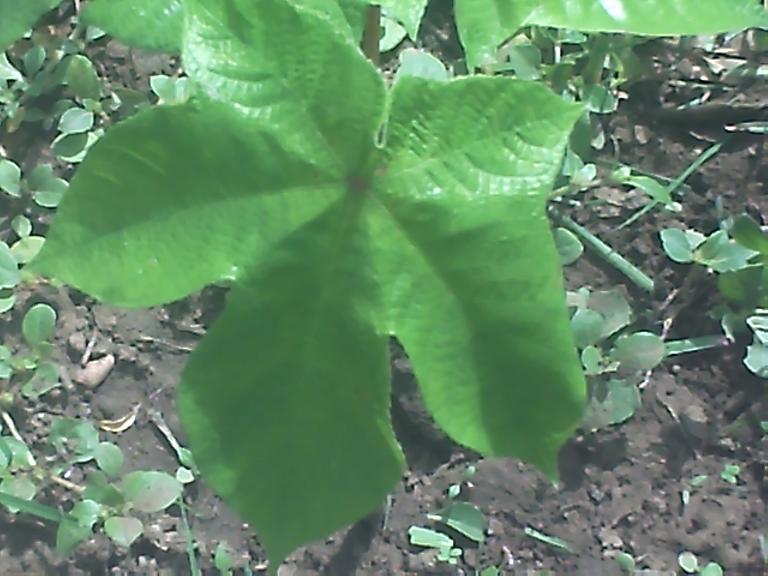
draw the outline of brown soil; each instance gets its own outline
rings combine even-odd
[[[587,576],[619,574],[612,557],[620,550],[634,555],[640,568],[676,571],[678,554],[685,550],[721,564],[728,574],[765,574],[758,536],[768,536],[766,520],[768,436],[759,431],[759,421],[768,420],[766,385],[742,367],[743,343],[729,347],[673,358],[654,371],[642,393],[642,406],[628,423],[597,433],[578,433],[561,452],[561,484],[555,487],[536,470],[513,460],[485,460],[452,444],[433,426],[423,410],[407,360],[393,347],[393,418],[412,467],[393,492],[385,508],[348,529],[293,554],[280,575],[469,574],[494,564],[515,575],[538,569]],[[179,437],[184,439],[174,412],[174,387],[186,358],[223,303],[221,291],[214,289],[163,309],[123,311],[103,306],[75,292],[38,285],[21,294],[15,312],[0,319],[3,343],[17,344],[21,314],[32,302],[49,301],[60,313],[56,339],[60,364],[72,374],[87,342],[94,339],[93,358],[113,353],[118,362],[106,381],[94,390],[68,385],[44,397],[44,402],[18,404],[12,414],[32,446],[43,446],[48,422],[58,414],[99,420],[118,418],[141,404],[136,423],[122,434],[103,434],[124,449],[127,469],[162,469],[173,473],[178,465],[175,456],[148,416],[147,406],[159,410]],[[768,172],[759,138],[725,149],[689,180],[681,214],[654,212],[624,230],[615,226],[630,214],[631,197],[609,202],[620,191],[600,188],[588,191],[571,215],[655,279],[658,288],[652,296],[642,294],[590,254],[565,271],[570,288],[625,286],[640,325],[658,332],[664,319],[674,314],[670,339],[717,333],[717,321],[706,318],[705,307],[716,299],[711,279],[687,283],[688,268],[672,264],[661,250],[657,230],[676,221],[709,233],[716,227],[715,198],[722,198],[726,209],[738,213],[750,204],[766,215],[768,207],[763,190]],[[0,512],[0,574],[189,574],[181,517],[176,507],[153,519],[152,531],[127,550],[118,548],[100,534],[81,546],[71,558],[59,559],[54,552],[55,531],[50,525]],[[609,125],[620,161],[673,179],[708,145],[686,128],[655,122],[648,110],[675,97],[667,84],[662,81],[635,91]],[[489,537],[482,547],[456,536],[465,553],[457,566],[437,563],[434,552],[417,549],[408,544],[409,526],[431,526],[425,514],[446,504],[448,486],[462,482],[469,464],[478,470],[460,496],[478,506],[489,518]],[[265,556],[254,535],[198,480],[186,490],[191,529],[203,574],[216,574],[211,558],[217,543],[227,543],[240,566],[248,564],[257,575]],[[174,61],[141,59],[110,41],[93,55],[113,81],[145,89],[148,74],[174,70]],[[704,438],[692,438],[668,410],[697,405],[713,433]],[[569,542],[574,552],[565,552],[525,535],[526,526]],[[72,495],[57,486],[41,495],[46,503],[67,508]],[[719,477],[726,464],[740,464],[742,472],[735,486]],[[19,159],[35,158],[35,146],[26,141],[11,151]],[[692,477],[708,474],[703,486],[691,488]],[[662,307],[672,291],[681,288],[669,307]],[[690,489],[690,502],[683,507],[681,493]],[[443,41],[437,35],[426,43],[439,47]]]

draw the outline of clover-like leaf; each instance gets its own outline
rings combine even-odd
[[[621,364],[622,368],[629,370],[649,370],[657,366],[666,356],[666,349],[663,341],[658,335],[648,332],[637,332],[630,335],[625,335],[618,338],[614,348],[611,353],[612,357]]]
[[[47,341],[53,334],[57,316],[56,311],[49,304],[40,303],[32,306],[26,313],[22,322],[22,334],[29,345],[33,346],[37,346]]]
[[[106,519],[104,526],[105,531],[112,541],[120,546],[128,547],[143,533],[143,526],[141,521],[134,517],[114,516]]]
[[[179,390],[179,412],[200,469],[208,483],[251,522],[269,551],[273,566],[295,547],[341,527],[375,509],[400,476],[405,463],[389,422],[389,335],[397,335],[410,356],[428,407],[439,424],[457,441],[487,454],[519,456],[554,476],[556,451],[578,423],[584,400],[584,383],[568,324],[559,259],[544,208],[572,125],[581,111],[538,85],[504,78],[468,78],[445,82],[402,77],[387,97],[382,80],[351,39],[321,7],[335,4],[329,0],[302,3],[291,0],[188,0],[183,49],[185,68],[199,87],[198,96],[186,104],[148,109],[111,128],[89,153],[68,190],[43,250],[31,266],[113,304],[144,307],[174,300],[223,279],[235,280],[226,308],[190,359]]]
[[[126,475],[121,484],[122,492],[126,500],[138,510],[147,513],[159,512],[174,503],[180,497],[183,487],[174,477],[164,472],[156,471],[136,471]]]
[[[114,477],[118,475],[124,460],[123,454],[120,448],[115,444],[108,442],[101,442],[94,451],[94,457],[100,469],[104,471],[109,476]]]

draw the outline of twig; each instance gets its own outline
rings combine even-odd
[[[381,20],[381,7],[370,5],[367,10],[362,42],[362,50],[365,55],[374,65],[378,67],[380,60],[380,54]]]
[[[725,142],[725,141],[714,144],[700,154],[678,177],[670,181],[665,188],[665,194],[671,196],[678,188],[682,186],[687,179],[706,162],[718,153]],[[649,204],[640,209],[618,226],[618,229],[622,229],[630,225],[660,204],[659,200],[651,200]]]
[[[577,223],[567,216],[558,211],[550,205],[549,212],[558,223],[569,229],[582,239],[584,243],[608,263],[614,267],[623,274],[639,288],[651,294],[654,289],[654,281],[639,269],[628,261],[620,254],[597,237],[588,230]]]
[[[81,494],[87,489],[80,485],[60,477],[53,475],[49,476],[51,481],[71,491]]]
[[[7,427],[12,437],[25,446],[28,446],[21,436],[10,414],[6,411],[2,411],[0,416]],[[28,462],[31,468],[32,467],[36,466],[36,461],[30,450],[27,448]]]
[[[98,333],[97,328],[94,328],[92,332],[91,337],[88,342],[85,349],[83,354],[80,360],[80,365],[85,366],[88,362],[95,346],[96,341]]]

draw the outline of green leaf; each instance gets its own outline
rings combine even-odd
[[[765,14],[758,3],[747,0],[713,0],[703,3],[693,0],[623,0],[619,1],[571,0],[456,0],[455,5],[457,27],[470,66],[479,66],[496,61],[496,48],[525,24],[561,28],[586,32],[617,32],[650,36],[710,34],[738,30],[767,23]]]
[[[637,332],[630,335],[619,337],[611,354],[614,359],[619,362],[622,368],[628,370],[648,370],[657,366],[665,358],[666,350],[663,340],[655,334],[648,332]]]
[[[83,494],[84,498],[93,500],[105,506],[115,508],[123,506],[125,502],[123,495],[112,485],[108,482],[106,477],[102,471],[98,470],[88,474],[85,487]]]
[[[126,475],[121,484],[123,494],[127,501],[133,505],[139,511],[147,513],[158,512],[173,504],[181,495],[183,487],[174,477],[166,473],[157,471],[136,471]]]
[[[234,566],[233,554],[230,548],[220,542],[215,549],[214,558],[214,567],[222,574],[227,574]]]
[[[51,178],[39,186],[32,189],[32,193],[35,203],[44,208],[54,208],[58,206],[63,196],[69,185],[67,181],[60,178]]]
[[[383,7],[388,14],[402,23],[411,39],[417,39],[420,25],[422,19],[427,5],[427,0],[380,0],[379,4]]]
[[[114,516],[106,519],[104,526],[105,531],[112,541],[121,546],[128,547],[143,533],[143,526],[141,521],[134,517]]]
[[[755,336],[752,344],[747,347],[747,353],[743,360],[744,365],[752,372],[762,378],[768,378],[768,347],[760,343],[759,338]]]
[[[25,237],[30,235],[32,230],[32,225],[30,219],[23,215],[18,215],[11,220],[11,227],[14,231],[19,237]]]
[[[10,494],[5,493],[0,490],[0,503],[4,504],[10,508],[14,508],[26,514],[54,522],[59,522],[62,518],[62,514],[56,509],[46,505],[41,504],[33,500],[28,500],[23,498],[19,498]]]
[[[584,246],[576,235],[566,228],[558,228],[554,230],[554,236],[557,249],[560,256],[561,262],[565,267],[573,263],[584,253]]]
[[[102,510],[102,506],[98,502],[91,500],[85,499],[76,503],[69,513],[70,517],[77,521],[79,525],[92,528],[98,520]]]
[[[472,67],[477,67],[489,65],[497,61],[496,50],[503,41],[514,34],[523,24],[529,16],[538,2],[534,0],[456,0],[454,6],[457,27],[461,42],[465,50],[468,64]]]
[[[59,374],[57,365],[51,362],[40,362],[37,366],[32,376],[22,387],[21,392],[27,398],[36,399],[47,392],[59,386]]]
[[[611,379],[605,385],[605,394],[602,399],[594,397],[588,407],[584,419],[585,424],[592,429],[600,429],[607,426],[620,424],[630,419],[641,405],[641,398],[640,393],[636,385],[625,380]]]
[[[384,86],[381,76],[364,57],[351,37],[328,24],[329,16],[320,17],[311,7],[318,4],[327,12],[335,3],[328,0],[314,0],[305,7],[284,1],[269,0],[263,3],[189,0],[186,5],[188,23],[184,41],[185,70],[210,98],[239,106],[240,112],[250,118],[269,118],[270,123],[280,126],[282,144],[291,146],[305,160],[315,159],[338,173],[342,166],[362,166],[371,152],[371,137],[383,119]],[[275,31],[281,31],[286,42],[275,42]],[[344,20],[340,10],[334,21]],[[313,52],[312,58],[307,58],[307,49]],[[237,27],[227,27],[233,22],[238,22]],[[358,95],[350,100],[349,93]],[[344,106],[334,105],[343,100]]]
[[[44,303],[40,303],[32,306],[26,313],[22,322],[22,333],[25,339],[30,346],[37,346],[47,341],[54,334],[56,319],[56,311],[50,306]]]
[[[105,301],[124,306],[146,306],[176,300],[211,283],[239,277],[243,266],[261,258],[273,243],[324,209],[337,195],[333,174],[289,154],[270,131],[255,132],[240,117],[223,106],[208,102],[204,107],[193,104],[174,107],[157,107],[144,111],[110,129],[85,160],[83,169],[77,172],[58,213],[57,224],[33,265]],[[207,234],[188,234],[205,221]],[[251,169],[242,171],[243,158],[247,158]],[[102,201],[106,190],[111,191],[108,205]],[[204,154],[199,142],[206,142]],[[181,196],[173,191],[185,190]]]
[[[93,127],[94,119],[93,113],[80,108],[76,107],[68,110],[62,115],[59,124],[59,130],[66,134],[74,134],[86,132]]]
[[[0,242],[0,289],[11,288],[15,287],[20,282],[20,276],[17,261],[7,244],[1,241]]]
[[[692,553],[687,551],[679,554],[678,557],[678,563],[681,568],[686,572],[692,574],[698,571],[698,562],[697,557]]]
[[[601,314],[592,310],[580,308],[576,310],[571,320],[571,327],[573,331],[575,344],[578,348],[583,349],[589,346],[597,344],[603,339],[604,327],[604,319]]]
[[[709,562],[708,564],[701,568],[699,572],[699,576],[723,576],[724,572],[723,568],[716,562]]]
[[[11,463],[10,465],[11,471],[16,471],[30,469],[33,465],[34,459],[27,445],[13,437],[3,437],[4,448],[10,452],[11,456]]]
[[[456,440],[486,454],[514,454],[553,474],[556,452],[581,412],[584,393],[583,377],[568,325],[558,256],[543,207],[560,163],[567,136],[581,109],[554,98],[540,85],[501,78],[475,77],[443,83],[404,78],[394,86],[387,138],[387,171],[373,189],[379,192],[380,204],[371,206],[382,285],[389,288],[386,294],[387,330],[397,335],[409,354],[428,408],[439,424]],[[536,381],[540,386],[509,385],[508,374],[516,374],[519,382]]]
[[[102,470],[109,476],[116,477],[119,473],[122,467],[124,458],[121,449],[115,444],[108,442],[101,442],[94,451],[94,456],[98,466]]]
[[[389,52],[395,48],[404,40],[407,35],[407,32],[401,24],[395,20],[382,14],[381,23],[383,31],[379,44],[379,50],[383,53]]]
[[[454,542],[452,538],[445,534],[431,529],[417,526],[411,526],[408,531],[410,545],[441,549],[449,549],[453,547]]]
[[[527,526],[523,529],[525,535],[540,541],[553,547],[569,552],[573,553],[574,551],[573,547],[566,541],[558,537],[549,535],[541,532],[533,528]]]
[[[80,99],[99,99],[101,94],[100,80],[96,71],[90,59],[81,54],[75,54],[70,56],[63,62],[64,70],[64,81],[69,87],[73,94]]]
[[[17,0],[0,0],[0,52],[4,52],[7,47],[34,25],[41,16],[59,4],[60,0],[25,0],[21,2]]]
[[[27,264],[35,258],[41,249],[45,242],[45,238],[41,236],[28,236],[18,240],[12,245],[10,249],[14,257],[19,264]]]
[[[750,216],[746,215],[741,215],[736,218],[730,231],[731,236],[742,246],[761,253],[764,257],[768,257],[768,236]]]
[[[46,55],[46,51],[44,47],[40,45],[33,45],[25,54],[23,60],[25,75],[29,78],[33,78],[41,69],[45,61]]]
[[[89,134],[81,133],[70,134],[62,133],[54,140],[52,148],[54,153],[59,157],[66,161],[73,159],[80,158],[88,146]]]
[[[617,288],[612,289],[592,292],[589,296],[588,301],[588,308],[597,312],[603,316],[603,327],[602,338],[606,338],[614,334],[631,323],[632,319],[632,312],[628,302],[621,289]]]
[[[449,74],[444,65],[441,61],[430,54],[422,50],[408,48],[401,51],[398,55],[400,65],[396,74],[396,80],[406,76],[413,76],[427,79],[438,80],[449,80]]]
[[[696,0],[625,0],[617,1],[603,0],[596,2],[592,0],[542,0],[525,21],[529,24],[577,30],[584,32],[611,32],[655,36],[713,34],[732,31],[765,24],[766,20],[765,13],[760,4],[746,0],[709,0],[703,3]]]
[[[0,475],[3,475],[10,464],[11,459],[12,455],[11,455],[9,450],[4,446],[4,442],[0,438],[0,442],[3,442],[3,446],[0,449]]]
[[[28,478],[24,476],[12,476],[3,480],[0,484],[0,492],[13,496],[22,500],[31,501],[34,497],[36,493],[36,489],[34,483]],[[14,505],[6,504],[9,511],[14,514],[19,512],[20,508]]]
[[[0,295],[0,314],[4,313],[12,309],[16,302],[16,297],[14,293],[9,295],[5,296]],[[3,369],[2,363],[0,363],[0,378],[9,377],[8,375],[5,376],[1,375],[5,373]]]
[[[666,254],[674,261],[680,263],[688,263],[692,262],[694,257],[693,252],[695,247],[691,245],[690,238],[686,231],[674,228],[661,230],[660,235],[663,248]]]
[[[88,24],[99,28],[131,46],[148,50],[176,53],[180,52],[184,17],[182,0],[92,0],[83,10],[82,19]]]
[[[190,96],[189,79],[185,77],[179,78],[175,78],[164,75],[155,75],[150,77],[150,85],[153,91],[159,98],[159,104],[178,104],[186,102]]]
[[[20,195],[21,170],[17,164],[10,160],[2,159],[0,162],[0,189],[15,197],[19,197]]]
[[[485,516],[477,507],[470,503],[466,502],[456,502],[443,511],[427,515],[430,520],[441,522],[472,540],[478,543],[483,543],[485,538],[485,531],[487,527],[487,520]]]
[[[730,239],[725,231],[719,230],[711,235],[697,247],[694,253],[694,260],[711,268],[716,272],[721,273],[735,271],[745,268],[758,253],[737,243]]]
[[[70,518],[65,518],[59,523],[56,534],[56,551],[60,556],[65,557],[69,556],[79,544],[89,538],[92,533],[92,527],[83,525]]]

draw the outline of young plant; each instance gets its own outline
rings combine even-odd
[[[34,399],[59,385],[58,368],[50,359],[53,348],[49,341],[54,332],[56,320],[56,311],[47,304],[41,303],[32,306],[26,313],[22,322],[22,334],[29,350],[25,353],[14,355],[6,345],[0,345],[0,380],[4,393],[10,394],[9,403],[13,400],[11,389],[16,387],[17,377],[26,376],[24,383],[20,385],[20,391],[25,397]]]
[[[94,0],[89,10],[101,10],[101,26],[125,38],[136,32],[151,46],[163,40],[179,49],[195,93],[188,103],[147,109],[113,128],[90,150],[64,201],[45,247],[31,266],[114,305],[149,306],[173,301],[216,281],[233,280],[227,308],[193,355],[181,380],[178,409],[204,478],[254,525],[272,560],[271,569],[296,546],[325,535],[374,509],[400,476],[405,462],[390,425],[388,337],[396,336],[408,352],[430,412],[455,440],[486,454],[519,456],[554,476],[556,451],[580,420],[585,388],[567,320],[558,257],[544,210],[571,128],[582,111],[537,84],[503,78],[472,77],[441,81],[401,76],[390,90],[358,49],[361,1],[203,0],[132,2],[135,12],[108,12],[129,2]],[[633,2],[630,13],[611,16],[586,2],[551,3],[536,12],[547,24],[613,27],[618,19],[634,31],[680,32],[753,24],[761,13],[730,1],[716,17],[690,2],[676,2],[674,10],[648,10]],[[159,17],[149,21],[135,17],[150,6]],[[563,13],[565,5],[580,6],[575,13]]]
[[[731,340],[748,329],[752,332],[752,343],[747,348],[743,363],[752,372],[761,377],[768,377],[768,285],[768,235],[749,215],[741,215],[731,221],[728,226],[718,230],[707,236],[695,230],[665,229],[660,232],[662,246],[671,260],[683,264],[692,263],[700,265],[717,274],[718,288],[725,302],[712,311],[719,317],[725,335]]]
[[[98,430],[88,421],[61,418],[52,425],[49,439],[63,462],[51,471],[57,476],[74,465],[94,462],[98,469],[88,471],[86,482],[80,493],[81,498],[60,521],[57,534],[57,550],[66,556],[77,544],[89,537],[98,523],[103,523],[103,529],[107,536],[119,546],[129,547],[143,532],[142,515],[159,512],[178,502],[184,486],[176,478],[162,471],[134,471],[126,474],[122,472],[124,458],[121,450],[116,444],[99,440]]]

